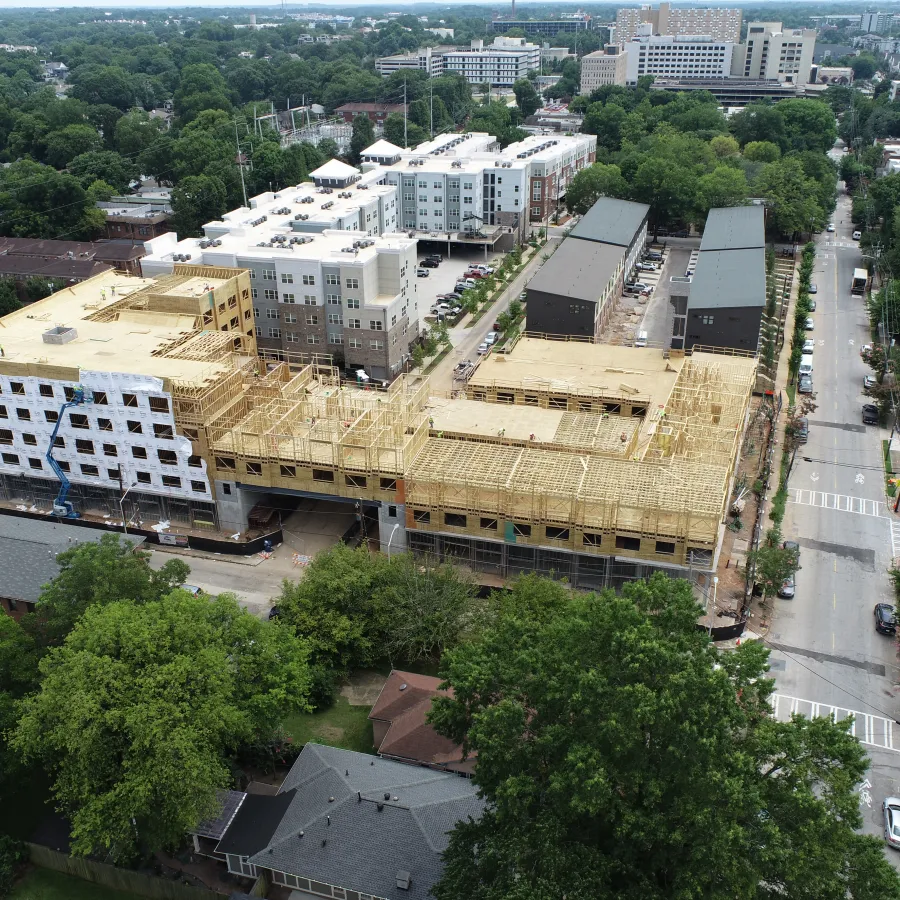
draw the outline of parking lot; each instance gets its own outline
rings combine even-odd
[[[440,252],[444,259],[437,268],[426,269],[430,274],[425,278],[416,277],[417,296],[419,303],[419,310],[421,318],[430,317],[430,309],[435,304],[437,295],[452,292],[455,285],[472,264],[485,264],[484,253],[473,250],[458,250],[454,247],[450,252],[454,255],[447,259],[445,246],[441,249],[422,249],[420,244],[418,259],[420,263],[427,255]],[[503,257],[503,253],[488,253],[487,265],[497,266]]]

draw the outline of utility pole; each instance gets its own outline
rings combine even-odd
[[[237,161],[239,168],[244,206],[247,207],[247,199],[246,190],[243,172],[243,167],[240,144],[238,134],[237,120],[235,119],[234,123],[235,127],[236,148],[237,156]]]
[[[429,78],[430,94],[430,137],[432,140],[434,136],[433,115],[433,84]]]
[[[406,75],[404,75],[404,145],[404,149],[408,149],[407,130],[407,88]]]

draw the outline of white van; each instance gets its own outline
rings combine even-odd
[[[647,347],[648,341],[648,333],[645,331],[638,331],[634,341],[633,347],[642,348]]]
[[[812,354],[803,354],[801,358],[799,369],[798,371],[799,375],[811,375],[813,370],[813,358]]]

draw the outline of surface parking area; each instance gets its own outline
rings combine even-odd
[[[438,295],[452,292],[456,284],[472,264],[485,264],[484,253],[479,251],[451,249],[452,256],[448,259],[446,253],[446,244],[441,250],[438,245],[425,245],[425,250],[420,242],[418,257],[419,263],[430,253],[440,253],[444,261],[436,268],[426,269],[430,274],[423,278],[416,277],[416,286],[420,317],[429,316],[431,307],[435,304]],[[503,258],[504,253],[489,253],[486,264],[496,267]]]

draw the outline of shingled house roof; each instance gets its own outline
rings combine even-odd
[[[449,833],[457,822],[481,816],[484,805],[470,779],[344,750],[307,743],[287,776],[277,797],[258,797],[255,805],[244,802],[221,841],[227,852],[249,857],[255,866],[393,900],[427,900],[442,871],[441,855],[449,843]],[[256,807],[267,801],[279,805],[277,825],[269,832],[272,823],[258,829],[266,836],[265,846],[260,847],[259,835],[243,819],[252,813],[261,824],[267,817]],[[397,886],[408,878],[408,887]]]
[[[387,730],[377,749],[381,756],[471,775],[476,761],[471,757],[463,761],[462,748],[451,740],[438,734],[426,719],[434,697],[438,695],[452,696],[452,691],[440,690],[441,679],[408,672],[392,671],[369,715],[370,721],[387,723]]]

